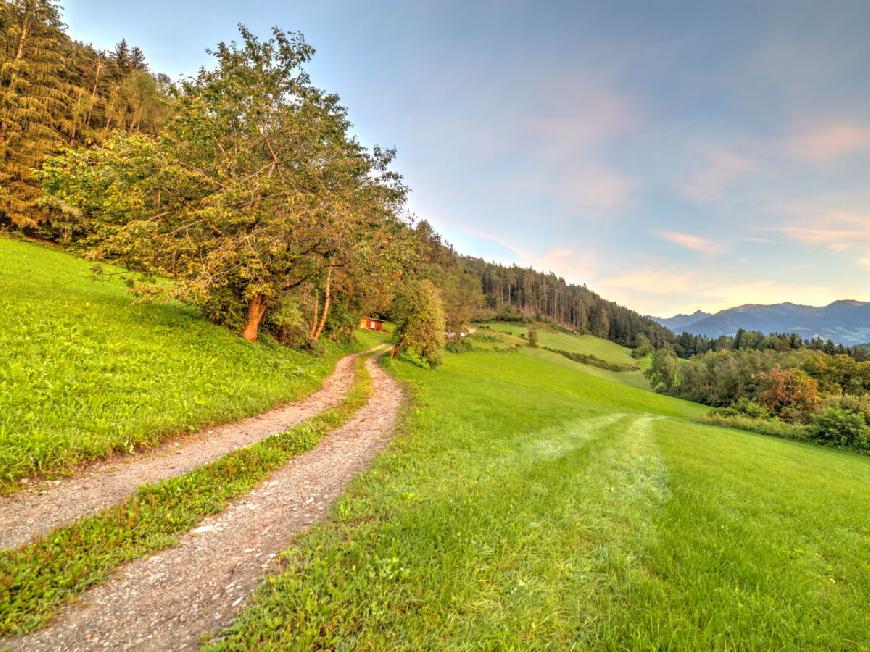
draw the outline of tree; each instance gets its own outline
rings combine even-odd
[[[784,369],[776,366],[768,371],[759,374],[759,388],[756,399],[758,403],[768,408],[771,412],[787,421],[808,421],[811,415],[818,410],[820,403],[818,392],[818,383],[806,373],[798,369]]]
[[[399,217],[407,192],[399,176],[388,168],[396,152],[375,148],[370,152],[349,135],[350,124],[338,98],[313,87],[304,68],[314,51],[300,34],[289,34],[275,28],[271,39],[262,41],[241,26],[242,45],[221,43],[213,53],[217,66],[183,82],[172,116],[158,139],[130,133],[112,138],[103,148],[87,151],[71,150],[45,163],[45,190],[81,216],[92,256],[118,260],[134,270],[174,277],[179,295],[200,305],[212,320],[238,328],[247,340],[256,340],[266,311],[295,293],[309,301],[311,339],[319,338],[324,329],[332,306],[338,300],[371,301],[378,296],[382,302],[402,276],[408,258],[407,229]]]
[[[635,345],[632,351],[632,357],[637,358],[642,358],[651,353],[653,350],[652,346],[648,338],[642,333],[638,333],[635,337]]]
[[[454,346],[461,342],[462,333],[467,331],[475,314],[483,302],[480,279],[475,275],[458,267],[454,267],[437,276],[436,284],[440,290],[444,306],[446,325],[448,336]]]
[[[394,311],[396,322],[396,328],[394,332],[395,345],[393,351],[393,356],[406,350],[417,354],[432,367],[438,366],[442,360],[442,350],[444,343],[445,318],[440,294],[436,286],[430,281],[425,279],[416,282],[397,296]]]
[[[62,100],[66,90],[61,75],[63,60],[59,49],[63,36],[59,6],[52,0],[15,0],[0,3],[0,214],[18,227],[35,226],[44,216],[36,205],[39,194],[38,186],[33,182],[32,169],[38,166],[44,156],[56,150],[62,139],[61,131],[66,117],[67,108]]]
[[[661,390],[667,392],[672,390],[676,384],[677,362],[677,357],[671,349],[665,348],[654,351],[651,366],[643,373],[650,381],[654,389]]]

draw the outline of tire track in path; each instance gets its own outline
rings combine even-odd
[[[175,442],[170,442],[151,451],[91,465],[72,478],[40,483],[29,489],[0,499],[0,549],[16,548],[59,527],[73,522],[123,500],[134,492],[139,486],[181,475],[221,457],[234,450],[243,448],[284,430],[338,404],[343,399],[354,381],[354,361],[358,353],[341,358],[320,389],[301,401],[271,410],[253,417],[204,430]]]
[[[287,546],[292,536],[323,517],[347,484],[386,446],[396,422],[402,395],[397,383],[377,365],[375,358],[365,362],[374,383],[374,395],[352,419],[328,435],[314,449],[299,456],[242,499],[232,504],[223,513],[207,519],[183,537],[179,546],[126,565],[106,583],[86,591],[77,602],[67,606],[45,628],[22,638],[0,640],[0,648],[4,644],[15,650],[173,650],[197,648],[202,636],[232,622],[264,574],[274,567],[274,557]]]

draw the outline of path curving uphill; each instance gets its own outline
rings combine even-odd
[[[292,536],[323,517],[349,481],[386,446],[396,422],[402,397],[399,386],[372,358],[365,362],[376,389],[368,402],[351,420],[325,437],[315,448],[299,456],[257,488],[222,513],[209,518],[183,537],[179,546],[126,565],[106,583],[86,591],[77,602],[67,606],[45,628],[25,637],[0,641],[12,649],[25,650],[175,650],[197,648],[202,636],[226,626],[235,618],[265,572],[273,568],[275,556],[287,546]]]
[[[0,549],[16,548],[59,527],[73,522],[123,500],[135,492],[139,486],[178,476],[286,429],[338,404],[352,386],[354,378],[354,361],[358,354],[342,357],[320,389],[305,399],[244,420],[206,429],[179,441],[170,442],[151,451],[88,466],[83,472],[71,478],[41,483],[27,490],[0,498]]]

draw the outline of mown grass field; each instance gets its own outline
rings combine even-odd
[[[401,360],[390,365],[417,398],[394,444],[338,503],[332,519],[301,537],[287,553],[285,572],[268,582],[235,625],[213,644],[218,649],[758,649],[815,649],[864,650],[870,647],[870,460],[853,454],[689,422],[706,409],[593,375],[582,365],[562,364],[521,348],[514,352],[449,354],[442,368],[428,372]]]
[[[344,350],[329,343],[323,356],[291,350],[265,341],[253,345],[202,318],[194,309],[177,304],[139,304],[117,277],[108,275],[94,281],[90,263],[55,249],[0,237],[0,490],[12,490],[20,477],[64,473],[79,463],[112,453],[150,446],[174,434],[258,413],[279,403],[294,400],[316,389]]]

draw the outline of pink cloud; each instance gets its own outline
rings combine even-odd
[[[787,149],[794,155],[802,159],[815,162],[824,162],[833,160],[865,150],[870,149],[870,127],[852,123],[836,123],[813,128],[793,136],[787,144]]]
[[[717,254],[721,252],[722,248],[721,244],[714,242],[714,241],[684,233],[672,231],[657,231],[656,235],[663,239],[683,247],[691,250],[709,254]]]
[[[791,239],[796,241],[826,249],[833,252],[845,251],[857,248],[865,250],[870,246],[870,214],[864,214],[852,212],[836,211],[817,216],[811,219],[805,219],[778,227],[773,227],[767,230],[780,232]]]

